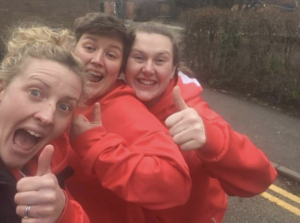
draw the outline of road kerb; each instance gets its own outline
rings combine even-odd
[[[278,174],[289,178],[296,181],[296,182],[300,183],[300,174],[290,169],[280,165],[273,162],[271,162],[275,169],[277,170]]]

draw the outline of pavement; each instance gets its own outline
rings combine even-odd
[[[300,175],[299,173],[295,171],[285,167],[285,166],[280,165],[276,163],[272,162],[273,165],[277,171],[277,173],[281,175],[289,178],[299,183],[300,183]]]
[[[202,95],[203,99],[209,104],[212,109],[218,113],[231,125],[234,130],[239,132],[248,136],[254,144],[264,151],[280,175],[287,177],[299,183],[300,183],[300,118],[287,115],[280,111],[253,102],[239,97],[234,96],[224,91],[219,91],[209,88],[204,88]]]

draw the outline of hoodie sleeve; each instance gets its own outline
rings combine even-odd
[[[90,223],[88,216],[86,214],[82,208],[76,201],[72,200],[71,195],[66,191],[64,191],[66,198],[66,205],[64,210],[60,218],[57,222],[58,223]]]
[[[203,147],[194,151],[200,162],[202,162],[212,177],[218,179],[225,192],[229,195],[244,197],[250,197],[261,193],[267,189],[274,181],[276,179],[277,173],[271,163],[262,151],[259,149],[245,136],[232,130],[229,124],[220,116],[209,108],[208,104],[199,97],[193,102],[187,104],[197,110],[200,116],[202,117],[205,128],[207,141]]]
[[[133,100],[121,98],[107,107],[102,108],[102,118],[104,127],[97,127],[89,130],[81,134],[72,142],[71,146],[81,158],[81,164],[84,170],[88,174],[95,174],[103,186],[113,192],[126,201],[137,203],[146,208],[151,209],[163,209],[185,204],[189,197],[191,186],[191,182],[188,168],[184,160],[178,147],[174,143],[172,138],[162,124],[141,104],[135,99]]]

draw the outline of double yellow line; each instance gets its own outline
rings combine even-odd
[[[300,209],[295,207],[292,205],[270,194],[266,192],[265,192],[261,194],[261,196],[270,201],[285,209],[294,214],[300,217]],[[274,185],[270,185],[269,189],[278,194],[285,197],[294,202],[300,204],[300,198],[278,187]]]

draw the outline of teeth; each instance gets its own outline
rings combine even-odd
[[[93,75],[102,77],[103,75],[95,71],[89,70],[88,71],[89,73]]]
[[[26,130],[27,132],[36,137],[41,137],[41,135],[39,135],[39,134],[35,132],[30,130]]]
[[[143,80],[139,79],[139,83],[140,82],[143,84],[147,85],[151,85],[155,84],[155,81],[145,80]]]

